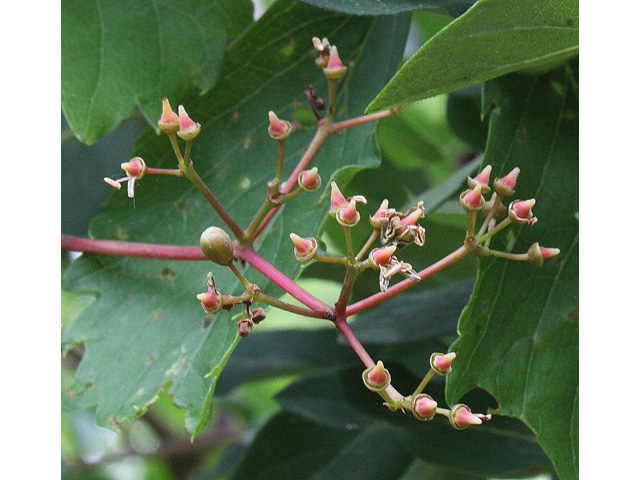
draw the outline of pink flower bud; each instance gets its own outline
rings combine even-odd
[[[327,65],[324,69],[324,72],[327,78],[331,80],[338,80],[345,76],[347,69],[343,64],[338,54],[337,48],[335,45],[330,47],[329,59]]]
[[[426,394],[418,394],[414,399],[412,405],[412,410],[415,417],[421,420],[431,420],[435,416],[437,407],[437,402],[434,401],[432,397]]]
[[[456,429],[461,430],[471,425],[478,425],[483,423],[480,417],[472,413],[469,407],[463,404],[456,404],[451,410],[449,416],[449,420],[451,425]]]
[[[172,134],[177,132],[179,128],[179,116],[173,111],[167,98],[165,96],[162,101],[162,113],[160,118],[158,122],[158,126],[160,130],[164,133],[168,134]]]
[[[373,391],[380,391],[386,389],[390,383],[391,379],[388,370],[384,368],[382,361],[378,361],[376,365],[367,369],[363,373],[363,380],[367,388]]]
[[[345,207],[349,204],[335,182],[332,182],[331,185],[330,208],[330,215],[335,216],[338,209]]]
[[[269,118],[269,123],[268,132],[271,137],[277,140],[283,140],[287,138],[290,134],[292,130],[291,124],[287,121],[280,120],[274,112],[270,111],[268,114]]]
[[[138,157],[133,157],[129,162],[121,163],[121,168],[129,175],[133,177],[141,178],[144,174],[146,170],[146,166],[142,158]]]
[[[540,250],[544,259],[550,258],[550,257],[558,255],[560,253],[560,249],[556,248],[550,248],[539,246]]]
[[[556,248],[548,248],[539,246],[538,241],[537,243],[532,244],[527,253],[528,255],[528,261],[537,266],[542,266],[544,260],[551,257],[559,254],[560,250]]]
[[[377,230],[381,229],[382,225],[381,219],[388,218],[389,214],[391,213],[388,208],[389,203],[387,199],[384,199],[378,209],[374,214],[374,215],[369,217],[369,220],[372,227]]]
[[[356,206],[356,199],[352,198],[345,207],[339,210],[336,218],[340,224],[347,227],[351,227],[357,224],[360,219],[360,215],[357,211]]]
[[[488,164],[477,176],[473,178],[469,177],[467,182],[470,189],[475,188],[478,184],[482,185],[482,193],[485,194],[489,192],[490,188],[489,183],[492,166]]]
[[[318,173],[318,167],[313,167],[312,169],[301,172],[298,178],[298,183],[301,188],[306,191],[309,192],[313,191],[320,187],[321,183],[321,179]]]
[[[407,229],[410,226],[418,224],[418,219],[424,217],[424,210],[419,208],[411,213],[405,217],[401,219],[401,225],[403,230]]]
[[[394,245],[392,245],[387,247],[379,248],[372,250],[370,257],[376,265],[388,265],[392,257],[395,252],[397,247]]]
[[[209,288],[207,292],[198,294],[196,299],[200,300],[202,306],[205,312],[209,314],[213,314],[221,310],[222,304],[220,295],[211,288]]]
[[[293,233],[290,233],[290,238],[294,244],[294,254],[297,260],[303,262],[311,260],[315,255],[317,251],[318,245],[316,239],[312,237],[307,238],[303,238]]]
[[[432,354],[431,359],[431,367],[437,374],[441,375],[445,375],[451,371],[453,361],[456,357],[456,352],[451,352],[447,354],[436,353]]]
[[[514,192],[515,194],[516,183],[520,170],[517,166],[509,173],[505,176],[499,179],[494,179],[494,188],[497,193],[504,197],[512,196]]]
[[[467,190],[461,194],[460,198],[460,202],[463,207],[466,211],[475,211],[479,210],[483,207],[485,203],[485,199],[482,195],[482,191],[483,185],[478,183],[473,189]]]
[[[509,218],[516,223],[521,224],[528,223],[530,226],[537,222],[537,218],[533,216],[532,211],[531,211],[536,202],[536,199],[530,199],[528,200],[519,200],[512,202],[509,206]]]
[[[200,132],[201,128],[200,124],[193,121],[188,115],[186,111],[182,105],[179,105],[178,109],[179,123],[179,129],[177,133],[182,139],[187,140],[192,140],[196,138]]]

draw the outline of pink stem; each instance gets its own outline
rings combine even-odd
[[[85,253],[91,253],[108,255],[132,256],[136,257],[170,259],[185,260],[207,260],[199,246],[166,245],[160,244],[139,243],[123,241],[109,240],[102,240],[71,236],[62,234],[61,241],[62,250],[77,251]]]
[[[378,112],[338,122],[332,123],[332,128],[334,132],[347,128],[359,125],[384,118],[400,112],[402,108],[401,106],[390,109]]]
[[[394,296],[417,284],[414,280],[406,279],[392,286],[384,292],[380,292],[366,298],[347,307],[346,312],[346,317],[359,313],[380,303],[385,300]],[[461,259],[469,255],[472,252],[464,245],[418,273],[421,279],[424,280],[439,271]]]
[[[371,357],[362,345],[344,318],[341,318],[335,321],[336,326],[346,339],[352,348],[367,368],[375,366],[375,363]]]
[[[278,285],[285,291],[305,305],[313,310],[321,312],[328,312],[332,310],[332,307],[326,304],[309,293],[297,284],[286,275],[261,256],[251,247],[242,247],[236,245],[235,253],[238,258],[247,262],[269,279]]]

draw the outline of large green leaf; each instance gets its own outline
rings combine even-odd
[[[484,95],[484,112],[491,111],[486,160],[499,176],[516,166],[522,167],[516,194],[519,198],[538,198],[533,213],[540,219],[535,226],[515,229],[513,252],[525,251],[535,240],[544,246],[561,248],[561,255],[545,262],[543,268],[536,268],[525,262],[506,261],[502,259],[482,259],[478,279],[470,304],[462,314],[459,324],[460,337],[451,348],[458,353],[456,366],[449,379],[447,395],[448,402],[455,402],[466,392],[477,385],[489,391],[499,402],[499,413],[520,417],[536,432],[540,443],[554,463],[560,478],[567,480],[577,478],[578,440],[577,424],[578,406],[578,153],[577,102],[564,69],[539,77],[527,77],[515,74],[486,83]],[[507,241],[496,237],[491,248],[505,247]]]
[[[389,412],[378,395],[367,390],[361,382],[362,367],[343,367],[305,376],[280,392],[276,398],[286,409],[320,424],[352,430],[382,424],[394,429],[410,450],[427,462],[470,473],[502,476],[532,469],[543,469],[549,467],[549,462],[532,433],[523,423],[513,418],[496,416],[490,421],[462,432],[455,430],[444,416],[438,415],[430,422],[422,422],[414,418],[411,413]],[[409,375],[400,365],[385,362],[391,373],[394,386],[404,393],[410,393],[419,381],[419,377]],[[465,402],[476,411],[486,409],[490,401],[481,391],[465,397]],[[439,404],[443,404],[444,386],[442,381],[434,381],[425,389]]]
[[[428,41],[400,70],[384,89],[368,107],[367,112],[377,111],[429,97],[520,70],[547,69],[555,67],[578,53],[578,0],[480,0],[463,15],[451,23]]]
[[[196,84],[203,92],[211,88],[220,69],[227,44],[251,23],[253,7],[250,0],[213,0],[206,2],[191,0],[181,2],[129,0],[103,1],[63,0],[62,5],[62,105],[69,124],[78,138],[87,143],[93,143],[118,125],[121,120],[131,115],[136,105],[150,124],[154,125],[160,114],[159,98],[167,96],[178,100]]]
[[[217,378],[238,338],[229,314],[220,313],[213,319],[206,317],[194,296],[205,289],[206,271],[213,270],[218,288],[224,293],[239,292],[238,281],[228,269],[209,263],[105,257],[85,255],[71,265],[64,280],[67,289],[99,292],[97,299],[64,335],[65,349],[84,342],[86,353],[78,368],[76,386],[67,393],[79,407],[97,406],[97,421],[104,426],[142,413],[162,385],[168,383],[177,404],[187,408],[187,430],[196,434],[208,424],[212,392]],[[391,75],[402,54],[408,26],[408,16],[368,17],[349,17],[285,0],[277,3],[229,50],[217,84],[205,97],[195,93],[183,102],[192,117],[202,124],[202,131],[194,146],[192,157],[201,176],[241,225],[246,225],[265,197],[266,183],[273,175],[278,144],[267,136],[267,112],[274,109],[282,118],[292,118],[294,110],[304,103],[304,84],[314,84],[322,96],[326,93],[321,71],[315,66],[311,36],[326,36],[341,49],[342,60],[355,63],[340,89],[339,119],[358,115]],[[146,177],[136,187],[135,208],[121,191],[111,196],[109,212],[92,222],[91,236],[161,243],[196,245],[201,232],[210,224],[223,224],[199,193],[185,179]],[[284,205],[256,246],[259,253],[293,278],[300,268],[292,253],[289,231],[305,236],[315,235],[329,208],[321,190],[301,196]],[[373,154],[375,124],[368,124],[329,139],[315,161],[326,182],[339,167],[346,178],[359,169],[379,163]],[[150,131],[142,135],[135,153],[143,157],[151,167],[175,167],[175,162],[167,139]],[[290,172],[314,133],[301,128],[288,138],[284,170]],[[268,294],[279,295],[281,291],[250,267],[245,274]],[[390,60],[380,72],[379,54]]]
[[[360,0],[356,1],[334,0],[301,0],[307,3],[322,8],[328,9],[350,14],[365,15],[384,15],[393,14],[421,9],[438,10],[442,10],[454,15],[460,15],[464,12],[473,4],[475,0]]]
[[[381,425],[375,425],[357,432],[317,424],[288,412],[281,412],[275,416],[263,427],[246,453],[239,467],[231,478],[235,480],[308,479],[321,479],[332,480],[360,478],[386,480],[392,480],[400,477],[413,458],[406,448],[399,441],[395,432]]]

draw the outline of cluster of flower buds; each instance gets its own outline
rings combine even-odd
[[[104,181],[115,188],[120,189],[122,182],[127,182],[127,190],[129,199],[134,197],[134,189],[136,180],[140,180],[145,174],[147,170],[146,164],[142,158],[138,157],[134,157],[128,162],[122,163],[121,168],[126,172],[126,176],[117,180],[106,177],[105,176]]]
[[[168,135],[172,135],[176,134],[185,141],[189,141],[195,139],[199,134],[201,130],[201,125],[195,122],[191,119],[182,105],[179,105],[177,114],[173,111],[167,98],[165,97],[162,102],[162,113],[158,123],[158,128],[164,133]]]
[[[197,295],[197,299],[200,300],[202,307],[207,314],[214,314],[220,311],[223,308],[222,295],[216,291],[213,275],[210,271],[207,277],[207,291]]]
[[[394,244],[386,247],[372,249],[369,255],[369,261],[372,266],[380,271],[379,280],[380,290],[384,292],[388,289],[390,278],[399,273],[408,278],[417,282],[421,281],[421,278],[416,271],[412,268],[411,264],[399,260],[393,255],[397,248]]]
[[[484,226],[479,230],[478,235],[485,235],[485,227],[489,233],[496,225],[497,220],[507,217],[506,223],[533,225],[539,220],[533,214],[532,209],[537,201],[533,198],[525,200],[514,200],[506,208],[501,199],[512,196],[515,192],[517,180],[521,170],[516,167],[503,177],[494,179],[493,186],[494,193],[488,202],[483,196],[492,190],[490,185],[491,165],[486,165],[478,175],[472,178],[468,177],[467,183],[469,188],[460,194],[460,203],[467,212],[468,218],[473,219],[469,224],[469,229],[475,228],[475,213],[481,210],[486,218]],[[560,249],[542,247],[536,242],[529,248],[528,254],[513,255],[512,258],[529,261],[536,266],[541,266],[544,259],[560,254]],[[487,250],[483,254],[496,254],[496,252]],[[476,236],[474,231],[467,232],[472,237]]]
[[[338,80],[344,77],[347,71],[347,67],[343,65],[338,53],[337,47],[330,44],[326,37],[321,40],[317,37],[313,37],[312,41],[315,48],[319,52],[319,56],[316,60],[316,65],[320,68],[322,68],[327,79],[332,80]]]

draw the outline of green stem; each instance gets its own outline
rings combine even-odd
[[[359,261],[363,256],[369,249],[375,241],[379,234],[379,230],[373,230],[369,238],[361,249],[355,257],[355,261]]]
[[[179,147],[177,139],[177,135],[174,133],[170,134],[168,134],[169,139],[176,157],[180,166],[184,166],[185,162]]]
[[[313,258],[321,262],[328,263],[347,265],[349,264],[348,258],[344,257],[332,257],[316,253]]]
[[[502,200],[502,196],[496,194],[496,198],[492,207],[486,217],[477,235],[482,236],[486,231],[488,227],[490,221],[493,217],[497,211],[497,210],[501,204]]]
[[[279,203],[280,204],[286,203],[287,201],[301,193],[303,190],[299,185],[295,190],[285,195],[278,197]]]
[[[145,175],[146,174],[170,175],[172,175],[180,177],[184,177],[185,175],[184,171],[180,169],[170,169],[156,168],[148,167],[147,166]]]
[[[283,310],[303,316],[314,318],[324,318],[324,313],[301,307],[287,303],[262,293],[259,293],[253,296],[254,301],[263,303],[279,309]]]
[[[504,219],[490,231],[480,236],[476,240],[477,244],[482,244],[486,240],[490,238],[503,229],[510,225],[513,221],[508,217]]]
[[[258,227],[263,220],[272,209],[277,206],[267,197],[263,202],[260,208],[244,232],[243,237],[248,240],[252,240],[256,236],[255,234]]]
[[[412,399],[417,395],[421,393],[424,389],[428,383],[433,377],[435,374],[435,370],[432,369],[434,368],[430,368],[430,369],[421,381],[411,396]]]
[[[184,161],[186,162],[190,162],[190,153],[192,148],[193,142],[193,140],[187,140],[186,143],[184,155]]]
[[[328,79],[329,107],[328,105],[326,120],[328,123],[332,123],[336,110],[337,96],[338,80]]]
[[[517,254],[488,249],[481,250],[491,256],[509,259],[512,260],[524,261],[528,261],[529,257],[527,253],[521,254]]]
[[[347,249],[348,256],[351,262],[355,264],[355,255],[353,246],[353,242],[351,232],[351,228],[349,227],[343,226],[345,236],[345,240]]]
[[[474,237],[476,220],[477,218],[477,211],[473,211],[469,212],[468,210],[466,217],[467,215],[467,237],[472,238]]]
[[[239,279],[242,283],[247,291],[251,291],[252,285],[237,268],[233,263],[232,263],[228,265],[229,267],[232,271]]]
[[[278,140],[278,157],[277,162],[276,173],[275,177],[279,186],[281,179],[284,159],[285,145],[285,140]]]

